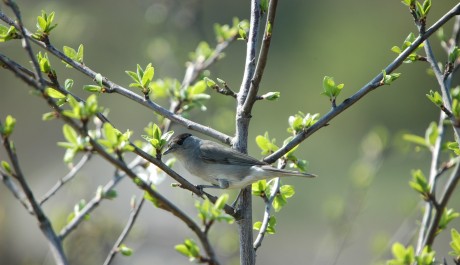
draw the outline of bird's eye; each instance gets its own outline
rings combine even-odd
[[[181,145],[184,143],[185,139],[186,139],[191,136],[191,134],[185,133],[180,135],[179,135],[175,141],[176,144]]]

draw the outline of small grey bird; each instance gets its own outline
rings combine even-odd
[[[273,167],[266,163],[228,147],[224,146],[208,140],[204,140],[187,133],[183,133],[172,138],[166,150],[162,155],[173,154],[180,161],[188,172],[203,179],[208,182],[214,185],[201,185],[200,188],[219,188],[223,189],[232,188],[242,188],[254,182],[264,179],[271,179],[277,177],[294,176],[307,177],[311,178],[316,176],[311,174],[279,169]]]

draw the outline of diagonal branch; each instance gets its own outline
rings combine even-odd
[[[111,81],[104,76],[101,81],[106,88],[106,93],[116,93],[134,101],[139,104],[152,110],[158,114],[175,122],[182,125],[191,130],[194,130],[214,138],[224,143],[229,144],[231,143],[231,137],[210,127],[199,124],[174,113],[149,100],[147,100],[142,96],[135,93],[130,90]],[[99,74],[87,66],[73,60],[68,57],[52,45],[35,39],[33,38],[31,33],[25,29],[23,34],[24,38],[33,42],[73,67],[85,75],[93,79]],[[19,27],[14,21],[7,16],[0,10],[0,19],[4,21],[8,24],[15,27]]]
[[[383,77],[382,73],[380,73],[360,89],[353,95],[344,101],[335,108],[332,109],[313,125],[295,136],[291,141],[267,157],[263,160],[268,163],[272,163],[287,153],[317,131],[328,124],[331,120],[357,102],[367,94],[380,86],[379,82]],[[460,2],[443,16],[427,30],[424,34],[417,37],[412,44],[405,50],[387,66],[384,69],[387,74],[391,73],[400,66],[407,57],[429,37],[442,26],[455,16],[460,14]]]
[[[26,198],[24,193],[18,188],[16,184],[12,181],[10,176],[2,170],[0,168],[0,178],[3,182],[6,187],[10,190],[13,195],[24,207],[30,214],[34,215],[33,209],[31,207]]]
[[[86,153],[75,166],[74,165],[71,169],[65,176],[58,180],[58,182],[44,195],[42,199],[40,199],[39,204],[41,205],[44,203],[69,181],[73,179],[83,166],[88,162],[91,157],[92,153]]]
[[[145,197],[142,197],[138,205],[132,209],[129,219],[122,232],[116,241],[105,261],[103,265],[109,265],[112,261],[115,256],[118,252],[118,249],[122,243],[128,235],[137,219],[138,216],[143,206],[145,201]]]

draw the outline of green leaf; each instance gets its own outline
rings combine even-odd
[[[272,139],[272,141],[269,137],[268,132],[265,132],[264,136],[260,135],[259,134],[256,138],[256,142],[258,146],[262,151],[262,153],[260,154],[266,155],[271,153],[279,149],[279,148],[275,143],[275,139]]]
[[[74,49],[70,47],[66,46],[63,47],[64,54],[70,58],[70,59],[75,60],[76,60],[77,55],[77,51]]]
[[[11,135],[13,133],[16,122],[16,119],[14,118],[10,115],[8,115],[5,120],[5,122],[3,126],[0,126],[0,133],[7,137]]]
[[[431,187],[428,182],[426,178],[421,170],[415,170],[413,171],[412,172],[412,179],[409,183],[410,187],[420,194],[424,200],[428,201],[430,197],[429,196],[431,192]]]
[[[444,105],[442,97],[437,91],[430,90],[429,94],[426,94],[426,95],[433,103],[439,107],[443,106]]]
[[[132,249],[128,247],[124,244],[122,244],[118,247],[118,251],[124,256],[131,256],[133,253],[133,249]]]
[[[117,131],[110,123],[106,122],[103,126],[103,130],[105,138],[113,145],[118,144],[118,132]]]
[[[403,51],[397,46],[393,46],[391,49],[391,51],[395,52],[395,53],[399,54]]]
[[[295,193],[294,187],[290,185],[284,185],[280,187],[280,192],[285,198],[289,198],[292,197]]]
[[[460,213],[456,212],[452,209],[444,209],[441,219],[439,223],[439,228],[440,230],[444,230],[451,221],[459,217],[460,215]]]
[[[204,93],[207,87],[206,82],[203,80],[197,81],[194,85],[189,88],[189,94],[191,95],[195,95],[199,94]]]
[[[267,100],[272,101],[276,100],[280,98],[280,92],[269,92],[261,96],[262,98]]]
[[[449,62],[453,64],[454,64],[456,60],[460,57],[460,48],[456,46],[452,50],[449,55]]]
[[[37,18],[37,27],[39,31],[45,32],[45,31],[47,27],[47,23],[45,19],[43,17],[39,16]]]
[[[425,133],[425,140],[428,145],[432,147],[434,147],[434,146],[439,135],[438,127],[436,123],[437,122],[431,122]]]
[[[190,257],[197,258],[200,256],[200,250],[198,246],[194,240],[190,239],[185,239],[184,242],[185,246],[188,248],[190,255]]]
[[[1,163],[2,168],[6,170],[5,171],[9,174],[12,174],[12,170],[11,167],[7,161],[2,160]]]
[[[206,76],[203,80],[205,81],[207,86],[213,88],[211,87],[215,87],[218,85],[213,80],[207,77]]]
[[[95,92],[99,93],[102,92],[103,88],[101,86],[95,85],[85,85],[84,84],[83,89],[86,91],[94,93]]]
[[[225,207],[225,205],[228,200],[229,195],[226,193],[225,193],[221,195],[217,200],[215,204],[215,208],[221,210]]]
[[[435,260],[435,256],[436,252],[431,250],[430,247],[426,246],[425,246],[422,251],[419,255],[415,257],[418,265],[433,265]]]
[[[148,87],[154,76],[154,69],[150,64],[147,66],[141,81],[143,87]]]
[[[48,86],[45,90],[45,93],[50,97],[56,99],[62,99],[66,98],[66,95],[65,95],[57,90],[53,88],[49,87]]]
[[[453,251],[449,252],[449,255],[453,256],[456,261],[460,261],[460,233],[455,229],[451,229],[451,236],[452,240],[450,243],[450,245],[452,250]]]
[[[409,265],[414,263],[415,262],[415,258],[414,249],[411,245],[406,248],[400,243],[394,243],[392,247],[392,251],[394,258],[387,263],[389,265]]]
[[[271,216],[268,222],[268,225],[266,231],[269,234],[273,234],[277,231],[275,229],[276,223],[276,218],[273,216]],[[262,222],[258,221],[253,224],[253,229],[256,230],[260,230],[262,227]]]
[[[323,88],[324,90],[321,94],[325,95],[329,97],[331,101],[335,100],[340,93],[344,86],[344,84],[342,84],[336,85],[334,80],[333,77],[325,76],[323,79]]]
[[[251,187],[252,189],[252,195],[257,196],[266,196],[267,188],[268,188],[266,180],[262,180],[252,183]]]
[[[266,13],[268,10],[269,1],[267,0],[261,0],[260,3],[260,8],[262,13]]]
[[[180,244],[175,246],[175,250],[179,252],[181,254],[188,257],[192,255],[191,254],[189,250],[185,244]]]
[[[66,140],[71,143],[76,144],[74,145],[78,144],[78,138],[79,136],[77,132],[69,125],[68,124],[64,124],[63,127],[63,134]]]
[[[103,196],[106,200],[107,199],[111,200],[117,197],[118,195],[116,190],[112,189],[109,190],[103,194]]]
[[[137,84],[140,84],[140,81],[138,76],[135,72],[129,71],[125,71],[126,75],[127,73],[129,77],[130,76]]]
[[[74,81],[73,79],[66,79],[64,83],[64,89],[67,91],[71,91],[69,90],[73,87]]]
[[[409,134],[403,134],[402,139],[403,137],[403,140],[414,143],[415,144],[425,147],[428,147],[427,142],[426,144],[425,138],[422,137],[417,135]]]

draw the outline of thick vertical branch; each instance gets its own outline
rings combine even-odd
[[[248,130],[250,118],[251,118],[250,113],[244,111],[243,107],[247,98],[250,88],[252,79],[255,71],[256,53],[256,48],[260,23],[260,0],[251,0],[251,6],[250,27],[249,31],[245,64],[245,69],[241,86],[237,98],[236,129],[236,133],[233,144],[234,148],[243,153],[247,153]],[[251,189],[250,186],[243,189],[239,200],[239,210],[242,218],[237,222],[238,224],[240,241],[240,264],[245,265],[251,265],[255,264],[255,252],[253,248],[252,214],[252,200]]]

